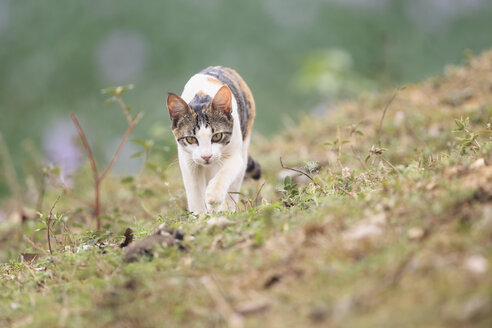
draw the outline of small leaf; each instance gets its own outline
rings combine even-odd
[[[135,139],[131,141],[131,142],[138,145],[147,150],[148,150],[153,146],[154,142],[153,140],[145,140],[139,139]]]
[[[108,87],[110,88],[102,89],[101,92],[103,94],[113,94],[113,96],[116,92],[116,87]]]
[[[284,179],[284,186],[288,186],[292,184],[291,183],[292,181],[290,176],[286,176]]]
[[[121,179],[121,183],[126,184],[133,183],[134,179],[132,176],[129,176],[125,177]]]
[[[134,86],[133,84],[129,84],[131,85],[112,87],[101,90],[101,93],[104,94],[111,94],[115,96],[119,96],[123,93],[134,88]]]
[[[113,97],[111,97],[105,100],[104,105],[106,106],[116,101],[116,99],[113,95]]]
[[[101,220],[110,221],[114,221],[114,219],[110,216],[106,215],[102,215],[101,218]],[[103,234],[102,233],[104,232],[101,230],[96,232],[97,233]]]
[[[137,158],[142,156],[143,154],[143,152],[141,151],[136,153],[135,153],[130,156],[131,159]]]
[[[457,130],[460,131],[464,129],[464,125],[462,121],[457,119],[455,119],[455,122],[458,128]]]
[[[158,171],[159,168],[158,165],[155,164],[150,162],[147,162],[146,165],[147,168],[153,171]]]
[[[155,195],[155,194],[151,189],[147,189],[147,188],[145,189],[140,191],[138,194],[140,197],[150,197]]]

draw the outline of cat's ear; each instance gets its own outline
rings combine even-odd
[[[227,115],[231,114],[232,108],[232,95],[230,90],[227,85],[223,85],[218,91],[214,97],[212,103],[212,107],[216,110],[218,110]]]
[[[167,106],[169,111],[170,117],[173,121],[175,121],[186,114],[189,110],[189,108],[186,102],[179,96],[173,93],[169,93],[167,99]]]

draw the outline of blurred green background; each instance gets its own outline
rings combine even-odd
[[[477,53],[492,46],[492,1],[484,0],[261,0],[239,1],[213,0],[153,1],[112,0],[88,1],[36,1],[0,0],[0,128],[20,175],[22,161],[36,148],[48,162],[55,161],[69,169],[85,158],[73,146],[72,137],[75,131],[69,118],[70,111],[77,114],[101,162],[110,157],[127,123],[115,105],[105,106],[100,90],[109,86],[134,83],[135,89],[123,97],[129,105],[146,114],[131,137],[158,139],[161,144],[174,144],[164,103],[167,92],[179,93],[190,76],[209,65],[223,65],[235,68],[250,85],[257,103],[256,131],[268,137],[282,130],[286,116],[295,120],[302,112],[311,111],[318,112],[335,101],[358,94],[422,79],[442,71],[446,64],[461,63],[465,48]],[[123,163],[135,149],[127,149],[119,164]],[[0,195],[7,187],[0,181]],[[31,146],[26,146],[26,140],[33,140]]]

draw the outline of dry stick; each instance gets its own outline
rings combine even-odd
[[[341,128],[337,127],[337,139],[338,143],[337,152],[337,161],[340,167],[340,169],[343,169],[343,165],[341,161],[341,157],[342,141],[340,137],[340,129]]]
[[[86,151],[89,159],[92,170],[94,182],[95,194],[94,213],[96,217],[97,223],[97,230],[99,230],[101,226],[99,211],[99,181],[100,183],[97,167],[89,144],[85,134],[77,118],[74,113],[71,113],[71,118],[75,125],[77,129],[79,136]]]
[[[100,212],[100,186],[103,180],[109,172],[120,153],[130,134],[143,116],[143,113],[139,113],[132,121],[123,102],[117,96],[116,98],[122,108],[129,123],[129,125],[120,143],[109,164],[100,176],[99,175],[95,161],[89,144],[86,136],[75,114],[71,113],[72,120],[76,126],[81,140],[88,155],[92,170],[94,179],[95,193],[94,214],[96,217],[98,231],[101,227]]]
[[[143,117],[143,113],[139,113],[136,118],[132,121],[130,123],[123,137],[123,138],[118,147],[110,162],[104,171],[99,178],[99,182],[101,182],[105,177],[108,173],[119,155],[126,141],[138,122]]]
[[[23,235],[23,239],[29,243],[34,248],[38,250],[42,253],[43,253],[44,255],[45,251],[42,247],[40,247],[34,243],[31,239],[24,234]]]
[[[129,125],[132,123],[132,119],[130,114],[129,113],[128,108],[124,103],[120,97],[116,96],[114,98],[115,100],[119,105],[122,109]]]
[[[26,262],[23,262],[24,266],[25,266],[36,281],[39,286],[44,285],[35,274],[32,270],[27,264]]]
[[[355,195],[351,193],[347,190],[337,185],[335,185],[335,188],[341,191],[347,195],[354,199],[357,199],[357,195]]]
[[[263,183],[260,187],[256,194],[255,198],[253,202],[256,206],[258,198],[260,194],[260,193],[262,190],[266,182],[263,182]]]
[[[219,312],[226,322],[228,327],[235,328],[244,327],[244,320],[242,315],[236,312],[233,308],[227,301],[221,293],[217,285],[213,279],[209,276],[203,276],[200,280],[203,285],[213,300]]]
[[[380,159],[392,168],[396,173],[400,174],[396,168],[385,158],[381,155],[380,154]]]
[[[393,94],[389,101],[387,103],[383,111],[383,113],[381,117],[378,130],[377,129],[377,134],[378,146],[381,147],[381,139],[380,141],[381,135],[382,126],[385,116],[385,115],[389,107],[396,97],[399,91],[403,89],[404,87],[403,86],[396,88],[396,89]]]
[[[282,161],[281,157],[279,158],[281,166],[284,169],[293,170],[291,171],[297,172],[304,175],[305,176],[311,180],[315,185],[319,187],[322,192],[326,195],[326,194],[325,190],[321,187],[321,185],[314,180],[310,175],[306,173],[301,170],[300,170],[293,168],[285,166],[284,165]]]
[[[359,161],[363,167],[367,170],[368,168],[364,161],[362,159],[358,150],[353,146],[351,146],[352,151],[353,153]]]
[[[243,195],[239,192],[228,192],[227,194],[234,203],[236,208],[237,208],[237,202],[236,202],[231,194],[234,194]]]
[[[483,149],[482,148],[478,141],[475,139],[474,138],[474,143],[475,143],[479,150]],[[469,134],[471,134],[471,133],[468,129],[464,128],[464,131]]]
[[[297,172],[301,174],[302,174],[308,178],[314,183],[318,185],[309,174],[305,173],[304,171],[289,167],[285,166],[284,165],[281,157],[279,158],[281,166],[284,169],[293,170],[291,171]]]

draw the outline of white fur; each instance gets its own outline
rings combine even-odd
[[[209,212],[217,210],[235,210],[241,185],[244,177],[248,157],[249,137],[243,142],[240,126],[239,116],[237,110],[237,102],[232,94],[232,114],[234,122],[230,143],[226,145],[211,142],[212,132],[210,128],[200,127],[195,136],[199,143],[185,146],[178,143],[178,157],[187,197],[189,211],[197,213]],[[181,97],[188,103],[192,100],[196,93],[201,90],[213,98],[222,85],[218,83],[210,82],[211,76],[196,73],[186,84]],[[201,156],[211,156],[208,165]]]

